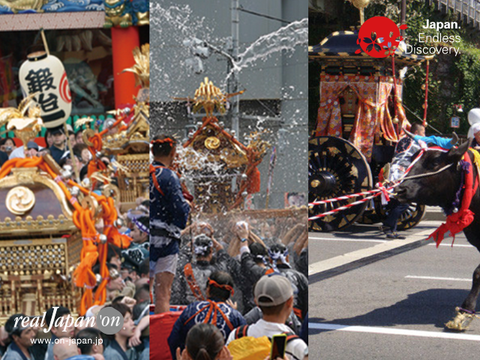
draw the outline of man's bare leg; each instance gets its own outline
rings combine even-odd
[[[155,314],[167,312],[170,310],[170,306],[171,290],[175,274],[168,272],[162,272],[155,275]]]

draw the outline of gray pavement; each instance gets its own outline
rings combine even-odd
[[[422,221],[418,226],[403,233],[407,238],[403,240],[386,241],[375,226],[354,226],[347,231],[331,233],[311,233],[309,241],[310,284],[309,289],[309,339],[310,359],[447,359],[476,358],[480,347],[480,319],[475,320],[464,334],[444,331],[444,324],[454,316],[454,307],[461,304],[470,289],[473,271],[480,262],[480,255],[477,250],[469,245],[463,234],[458,235],[452,249],[450,239],[445,239],[438,249],[432,241],[425,241],[426,237],[440,225],[440,221]]]
[[[423,220],[430,221],[445,221],[446,216],[441,208],[436,206],[428,206],[427,205],[425,214]]]

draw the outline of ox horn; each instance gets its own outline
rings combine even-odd
[[[451,163],[455,163],[459,161],[471,145],[473,139],[470,138],[465,142],[461,144],[456,148],[453,148],[449,150],[448,155],[448,161]]]
[[[450,142],[453,146],[457,144],[459,140],[459,139],[458,135],[454,132],[452,132],[452,138]]]

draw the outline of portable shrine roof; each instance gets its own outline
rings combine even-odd
[[[386,61],[391,62],[391,57],[380,59],[374,58],[362,51],[356,55],[356,51],[361,49],[357,43],[358,35],[358,31],[338,31],[331,34],[318,44],[308,48],[310,60],[320,61],[327,58],[346,58],[377,61]],[[395,61],[401,64],[411,66],[419,65],[422,62],[433,57],[427,57],[406,53],[402,47],[397,47],[395,54]]]

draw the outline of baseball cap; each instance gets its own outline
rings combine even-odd
[[[27,148],[30,149],[36,149],[38,152],[39,148],[39,147],[37,143],[33,141],[29,141],[27,144]]]
[[[60,134],[64,134],[64,131],[62,127],[58,127],[54,128],[50,130],[52,135]]]
[[[294,295],[293,288],[291,282],[285,277],[281,275],[276,274],[268,277],[268,275],[262,277],[257,283],[254,290],[254,294],[256,301],[259,306],[263,306],[267,307],[272,306],[276,306],[284,303],[290,298]]]

